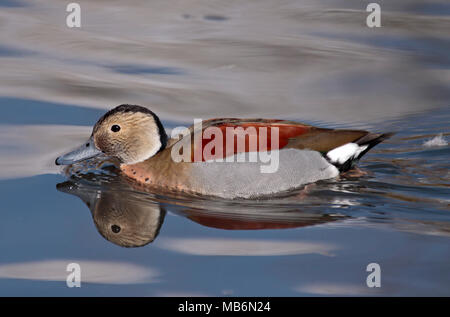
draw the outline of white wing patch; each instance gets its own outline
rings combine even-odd
[[[343,164],[350,159],[357,158],[360,154],[360,153],[367,149],[368,145],[365,145],[361,146],[355,143],[347,143],[328,152],[327,155],[331,162],[336,163]]]

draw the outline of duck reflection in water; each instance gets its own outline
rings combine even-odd
[[[71,170],[70,180],[56,185],[59,191],[77,196],[87,205],[91,212],[96,228],[103,237],[114,244],[124,247],[140,247],[153,242],[159,233],[165,217],[167,208],[174,213],[204,226],[227,230],[246,230],[283,229],[304,227],[331,222],[348,218],[342,215],[331,215],[315,211],[302,211],[292,204],[280,203],[276,200],[256,202],[233,202],[207,199],[203,197],[187,197],[178,195],[164,196],[143,192],[143,188],[136,188],[135,184],[126,181],[119,177],[94,174],[95,173],[79,174]]]
[[[71,181],[68,181],[57,185],[57,190],[78,196],[88,207],[91,211],[93,220],[98,231],[105,239],[117,245],[125,247],[138,247],[143,246],[153,241],[158,235],[166,213],[165,209],[159,204],[154,202],[137,199],[133,193],[127,194],[123,194],[113,190],[101,190],[97,187]]]

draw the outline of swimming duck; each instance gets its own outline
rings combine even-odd
[[[357,161],[374,146],[391,136],[392,133],[377,134],[361,130],[327,129],[287,120],[222,118],[212,119],[197,123],[174,136],[169,139],[160,120],[155,113],[144,107],[135,105],[120,105],[104,114],[97,122],[88,141],[77,149],[59,157],[54,161],[58,165],[68,165],[103,154],[120,160],[120,171],[127,177],[149,188],[186,192],[203,195],[216,196],[228,199],[271,196],[321,180],[333,178],[352,168]]]

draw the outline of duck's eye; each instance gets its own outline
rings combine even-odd
[[[112,125],[111,130],[111,131],[116,132],[120,131],[120,129],[121,129],[119,125]]]
[[[113,225],[112,224],[111,229],[114,233],[119,233],[121,229],[121,227],[117,225]]]

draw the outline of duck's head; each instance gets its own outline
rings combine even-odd
[[[144,107],[133,105],[121,105],[109,111],[99,119],[95,125],[91,136],[88,141],[78,148],[68,153],[57,158],[55,162],[58,165],[69,165],[87,159],[92,158],[103,153],[109,156],[119,159],[121,163],[128,164],[133,164],[144,161],[164,149],[167,143],[167,136],[163,127],[158,117],[151,111]]]

